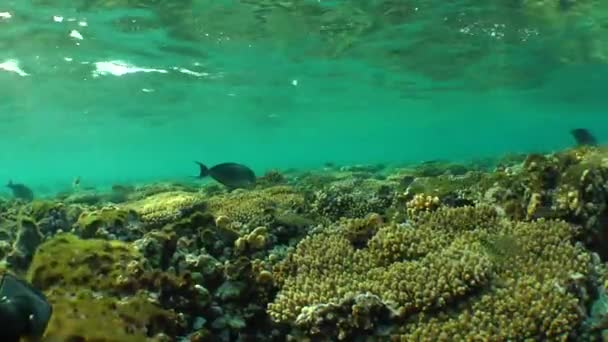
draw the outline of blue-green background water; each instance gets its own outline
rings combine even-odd
[[[325,163],[407,163],[434,159],[469,160],[517,152],[553,151],[574,144],[567,131],[578,126],[590,128],[600,141],[608,141],[608,128],[606,84],[608,79],[607,5],[594,1],[581,1],[572,9],[558,9],[560,1],[493,2],[443,1],[296,1],[292,2],[200,1],[106,1],[4,1],[0,7],[0,179],[27,183],[39,192],[66,189],[77,175],[88,185],[186,178],[197,173],[195,159],[211,165],[227,161],[245,162],[259,174],[269,169],[318,167]]]

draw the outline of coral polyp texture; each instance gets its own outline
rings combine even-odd
[[[115,185],[109,194],[95,191],[96,201],[76,201],[78,192],[28,202],[8,200],[0,203],[0,269],[26,278],[47,295],[55,309],[46,334],[50,341],[245,341],[325,340],[460,341],[594,341],[608,335],[607,219],[608,179],[608,152],[603,148],[581,147],[546,155],[508,156],[493,163],[465,165],[435,162],[396,168],[363,165],[285,173],[274,170],[249,189],[225,189],[218,185],[160,183],[135,186]]]
[[[356,318],[349,316],[335,324],[328,324],[337,314],[330,307],[338,308],[364,295],[377,297],[372,305],[384,305],[391,312],[390,320],[400,327],[393,332],[404,340],[436,340],[444,336],[459,336],[464,339],[496,338],[509,340],[522,337],[539,339],[565,337],[581,322],[582,299],[572,286],[584,286],[584,280],[592,275],[591,254],[574,244],[574,229],[563,221],[543,221],[520,223],[494,219],[487,208],[456,208],[424,214],[411,225],[390,225],[380,228],[364,248],[357,248],[347,239],[342,231],[312,236],[300,242],[293,253],[275,267],[275,271],[284,279],[276,298],[268,307],[269,315],[278,322],[289,322],[316,335],[351,338],[362,330],[373,331],[387,322],[361,325]]]

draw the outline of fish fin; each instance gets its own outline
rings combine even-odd
[[[194,162],[199,165],[200,170],[198,178],[203,178],[209,175],[209,169],[203,164],[197,161]]]
[[[9,180],[6,186],[9,187],[13,186],[13,181],[11,180]]]

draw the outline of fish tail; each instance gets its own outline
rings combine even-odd
[[[194,163],[198,164],[200,169],[199,178],[203,178],[209,175],[209,169],[203,164],[197,161]]]

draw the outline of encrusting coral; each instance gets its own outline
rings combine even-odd
[[[305,206],[305,201],[304,196],[288,186],[275,186],[252,192],[236,191],[226,194],[214,197],[209,199],[209,211],[217,217],[225,216],[234,222],[250,227],[250,229],[260,226],[268,226],[274,222],[276,214],[284,210],[288,210]]]
[[[203,197],[199,194],[181,191],[171,191],[158,193],[137,201],[128,203],[122,207],[133,210],[137,212],[142,222],[151,227],[158,227],[187,216],[193,212],[205,208],[205,202]]]

